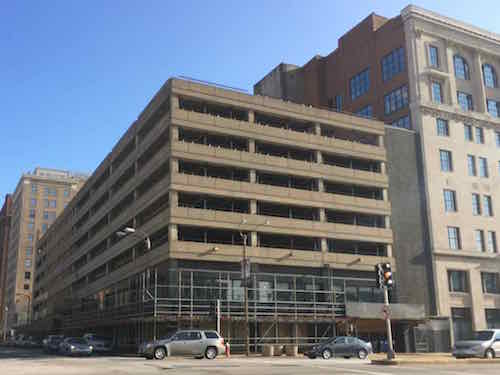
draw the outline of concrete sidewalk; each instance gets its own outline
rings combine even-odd
[[[404,353],[400,354],[396,353],[396,358],[393,360],[387,360],[386,353],[379,353],[368,356],[372,364],[377,365],[395,365],[430,364],[434,365],[439,364],[463,364],[472,363],[477,364],[500,363],[500,359],[498,358],[492,360],[488,360],[479,358],[457,359],[453,357],[450,353]]]

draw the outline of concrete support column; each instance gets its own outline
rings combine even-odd
[[[179,103],[178,96],[176,95],[171,95],[170,100],[170,110],[179,109]]]
[[[317,150],[316,152],[315,150],[316,156],[316,163],[320,164],[323,163],[322,152]]]
[[[170,190],[169,195],[169,204],[171,208],[175,208],[178,207],[178,192],[173,190]]]
[[[480,269],[474,268],[469,271],[469,290],[471,291],[472,307],[472,316],[473,330],[479,330],[486,329],[486,322],[485,311],[484,306],[483,293],[473,291],[482,291],[482,285],[481,274]]]
[[[253,231],[251,232],[250,233],[250,238],[249,245],[252,247],[257,247],[258,245],[258,239],[257,232]]]
[[[318,181],[318,190],[319,192],[323,192],[325,191],[324,186],[324,180],[320,178],[321,179],[316,180]]]
[[[315,123],[314,126],[314,134],[318,136],[321,136],[321,125],[319,123]]]
[[[253,123],[254,123],[255,118],[255,114],[253,110],[249,110],[248,113],[248,122]]]
[[[386,245],[387,253],[387,257],[392,257],[393,255],[393,251],[392,244],[388,244]]]
[[[170,158],[169,166],[170,168],[170,174],[177,173],[179,173],[179,166],[178,159],[174,158]]]
[[[250,183],[256,183],[256,170],[252,169],[250,171]]]
[[[255,153],[255,140],[253,139],[248,139],[248,152],[251,153]]]
[[[380,168],[381,174],[387,174],[386,163],[387,162],[380,162]]]
[[[385,228],[387,228],[387,229],[391,227],[391,219],[389,215],[387,215],[384,217],[385,221]]]
[[[324,253],[328,253],[328,243],[326,238],[321,238],[321,252]]]
[[[483,78],[482,67],[482,59],[480,54],[476,51],[474,54],[474,59],[472,68],[470,73],[471,75],[471,79],[475,84],[475,90],[474,95],[476,99],[476,103],[474,103],[475,109],[479,112],[487,113],[486,98],[486,92]],[[481,77],[477,80],[476,77]]]
[[[378,138],[378,146],[383,147],[385,146],[385,137],[383,135],[379,135]]]
[[[326,222],[326,212],[325,208],[320,208],[319,211],[319,221],[322,222]]]
[[[179,130],[178,126],[171,125],[170,128],[169,136],[170,140],[170,143],[177,142],[179,139]]]
[[[170,242],[179,240],[178,239],[178,231],[177,224],[169,224],[168,226],[169,234],[169,238],[168,236],[169,242]]]
[[[251,199],[253,200],[250,200],[250,214],[255,215],[257,214],[257,201],[255,199]]]
[[[455,80],[455,76],[453,59],[454,53],[454,48],[453,44],[448,43],[446,47],[447,62],[447,66],[449,75],[447,82],[447,90],[448,92],[444,99],[446,103],[449,96],[449,104],[456,106],[458,105],[457,96],[457,92]]]
[[[388,193],[388,189],[387,188],[383,188],[382,191],[383,202],[384,201],[388,201],[389,199]]]

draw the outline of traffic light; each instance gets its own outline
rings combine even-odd
[[[388,289],[392,288],[392,287],[394,283],[393,279],[393,275],[391,267],[391,264],[387,263],[380,263],[375,266],[376,276],[376,284],[377,288],[380,288],[387,287]]]

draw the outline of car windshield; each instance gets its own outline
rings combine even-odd
[[[482,341],[486,341],[491,339],[493,335],[493,332],[491,331],[477,331],[472,333],[472,340]]]
[[[69,340],[68,340],[70,344],[87,344],[86,340],[85,340],[81,338],[74,338]]]

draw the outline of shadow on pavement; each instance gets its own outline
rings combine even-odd
[[[49,354],[45,353],[42,349],[24,348],[20,348],[0,346],[0,360],[5,359],[33,359],[37,360],[56,357],[58,355]]]

